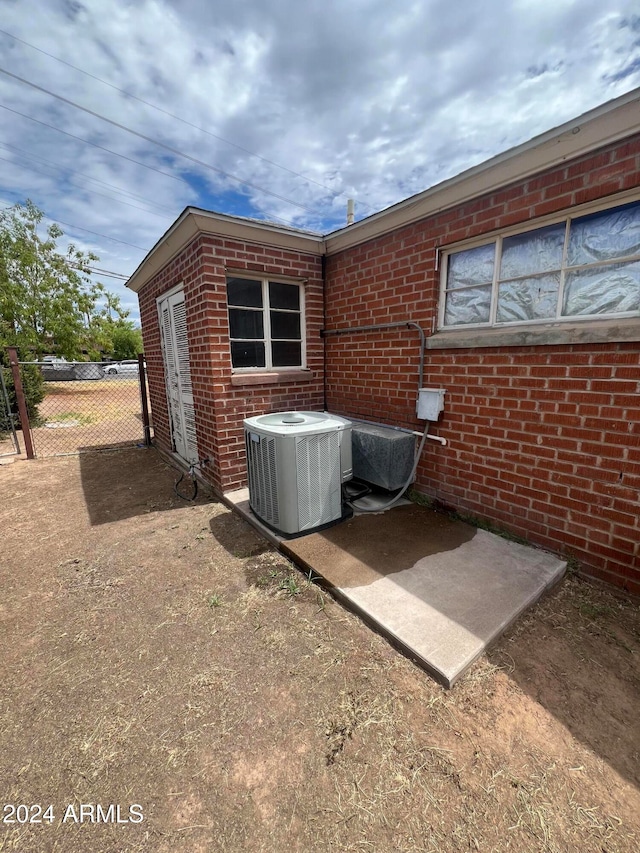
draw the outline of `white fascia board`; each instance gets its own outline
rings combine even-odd
[[[321,256],[325,250],[323,237],[318,234],[281,228],[271,223],[249,220],[190,207],[185,209],[177,219],[149,252],[126,283],[126,287],[138,293],[169,261],[177,255],[200,233],[209,234],[219,237],[244,240],[254,243]]]
[[[583,115],[496,156],[449,179],[363,220],[326,235],[327,254],[333,254],[499,189],[634,134],[640,132],[640,87]]]

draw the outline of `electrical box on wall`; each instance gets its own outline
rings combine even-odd
[[[446,393],[446,389],[438,388],[421,388],[418,393],[417,410],[417,417],[422,420],[437,421],[444,408],[444,396]]]

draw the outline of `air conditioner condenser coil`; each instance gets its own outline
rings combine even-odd
[[[343,518],[342,484],[352,478],[351,421],[321,412],[285,412],[267,414],[246,419],[244,423],[250,503],[251,509],[258,518],[273,529],[287,535],[297,535],[335,522]]]

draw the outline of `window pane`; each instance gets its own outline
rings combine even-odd
[[[445,325],[453,325],[475,323],[486,323],[489,319],[491,296],[491,284],[481,287],[450,291],[447,295],[445,314]]]
[[[493,280],[495,249],[495,242],[488,245],[452,254],[448,258],[447,281],[447,288],[450,289],[489,282]]]
[[[238,338],[261,339],[264,337],[263,319],[263,315],[262,311],[235,309],[230,307],[229,312],[230,338]]]
[[[630,262],[590,268],[585,270],[567,273],[565,283],[563,314],[568,316],[616,313],[640,310],[640,262]]]
[[[271,333],[272,338],[300,340],[300,315],[296,313],[288,313],[276,311],[270,311]]]
[[[262,286],[260,281],[254,280],[234,278],[227,279],[227,296],[229,305],[249,307],[262,307]]]
[[[640,204],[636,203],[619,208],[576,219],[570,225],[568,260],[569,265],[579,265],[636,254],[640,254]]]
[[[559,270],[561,266],[565,235],[566,225],[562,223],[503,239],[500,279],[512,278],[554,270]]]
[[[298,310],[300,309],[300,287],[297,285],[293,285],[275,282],[269,282],[269,292],[270,308],[276,308]]]
[[[497,315],[497,322],[509,322],[533,320],[545,318],[554,318],[556,314],[560,276],[556,274],[501,283],[499,287]]]
[[[301,342],[287,342],[274,341],[272,344],[272,362],[274,367],[283,366],[301,366]]]
[[[263,342],[237,342],[233,341],[231,344],[232,366],[235,368],[258,367],[264,367],[266,363],[265,360],[265,348]]]

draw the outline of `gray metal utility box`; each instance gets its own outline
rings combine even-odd
[[[352,446],[353,474],[355,478],[391,491],[401,488],[405,483],[411,472],[413,466],[415,449],[415,437],[410,433],[382,426],[357,423],[352,420]]]

